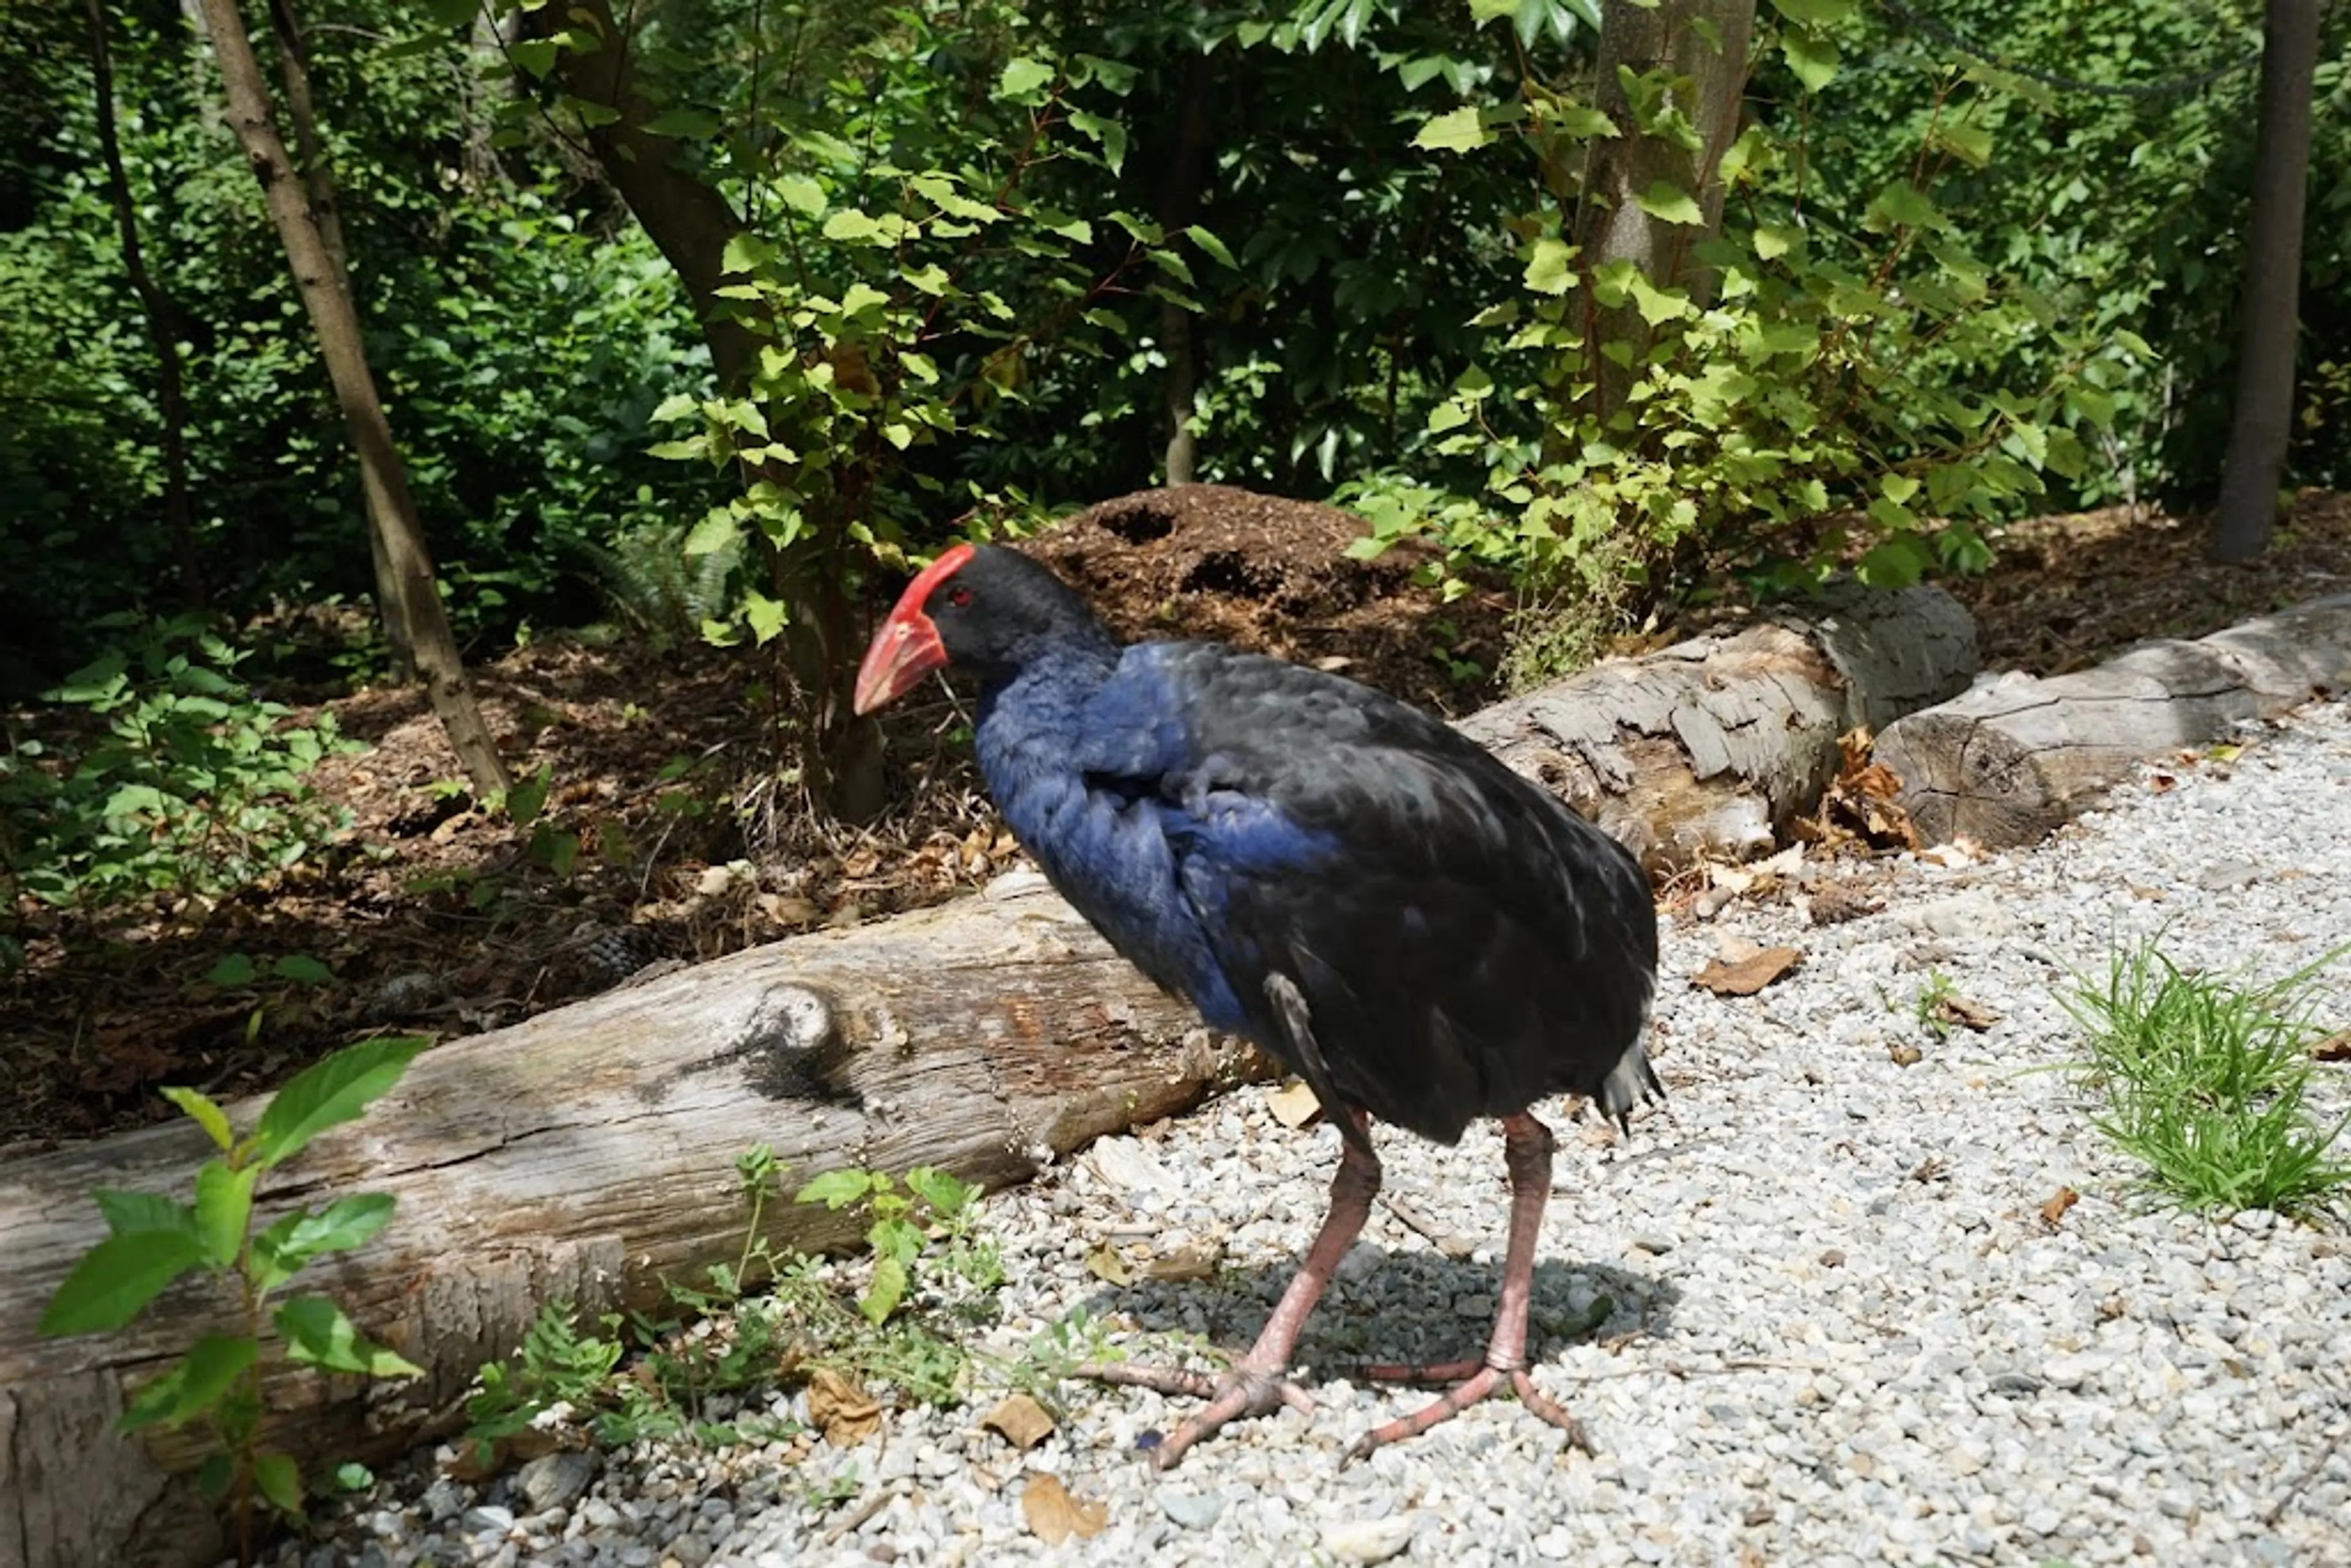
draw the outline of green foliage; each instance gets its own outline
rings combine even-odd
[[[1018,7],[905,10],[894,28],[791,57],[787,74],[822,74],[829,90],[820,114],[805,100],[776,96],[744,106],[786,154],[739,178],[724,105],[689,113],[683,84],[673,84],[668,132],[702,159],[713,181],[762,220],[727,244],[720,294],[760,346],[744,384],[712,395],[674,393],[653,413],[687,429],[653,452],[741,476],[741,493],[715,506],[683,542],[686,555],[765,563],[744,576],[729,614],[705,618],[708,635],[768,640],[824,601],[874,549],[892,554],[908,538],[935,539],[939,507],[995,500],[969,488],[956,495],[921,466],[923,448],[990,434],[998,410],[1022,401],[1041,361],[1102,354],[1126,325],[1099,300],[1136,291],[1175,298],[1190,274],[1181,241],[1147,218],[1116,209],[1081,215],[1032,189],[1039,168],[1117,170],[1127,133],[1107,110],[1132,73],[1090,55],[1051,56],[1024,32]],[[941,55],[952,57],[960,117],[952,138],[940,134]]]
[[[110,1234],[89,1251],[60,1285],[37,1325],[45,1335],[110,1332],[124,1327],[169,1286],[193,1271],[227,1277],[239,1293],[243,1333],[206,1334],[138,1391],[119,1424],[123,1432],[208,1421],[218,1447],[201,1472],[208,1496],[229,1503],[244,1557],[250,1560],[256,1500],[289,1517],[301,1516],[306,1488],[301,1463],[261,1441],[263,1327],[266,1312],[290,1364],[370,1377],[415,1376],[421,1369],[367,1338],[330,1298],[308,1293],[269,1302],[311,1262],[362,1246],[391,1220],[394,1199],[376,1193],[340,1197],[319,1210],[297,1208],[254,1230],[254,1193],[260,1176],[291,1159],[321,1133],[356,1118],[394,1085],[426,1041],[387,1037],[347,1047],[293,1077],[266,1104],[254,1131],[240,1140],[222,1108],[198,1091],[174,1087],[162,1092],[202,1128],[219,1153],[198,1169],[193,1202],[146,1192],[101,1190],[92,1194]]]
[[[2341,1196],[2351,1184],[2351,1165],[2331,1155],[2350,1117],[2325,1130],[2311,1122],[2304,1102],[2311,1069],[2310,1044],[2327,1031],[2317,1021],[2310,985],[2317,970],[2342,955],[2341,949],[2281,981],[2250,988],[2183,969],[2150,939],[2112,956],[2103,980],[2083,980],[2061,1001],[2089,1038],[2090,1056],[2077,1070],[2106,1102],[2096,1125],[2116,1146],[2147,1166],[2149,1186],[2189,1208],[2262,1209],[2308,1217],[2341,1210]]]
[[[9,751],[0,755],[0,871],[7,884],[53,904],[104,910],[157,892],[218,897],[296,862],[338,833],[344,823],[310,797],[300,779],[322,756],[359,747],[340,738],[331,712],[298,725],[286,706],[260,698],[235,677],[245,657],[194,617],[183,616],[147,631],[131,649],[109,653],[44,695],[80,724],[54,726],[52,742],[12,733]]]
[[[764,1417],[715,1418],[711,1399],[768,1386],[784,1376],[820,1367],[893,1387],[910,1401],[945,1406],[964,1397],[972,1357],[959,1342],[959,1327],[987,1318],[1004,1274],[995,1247],[977,1234],[979,1189],[940,1171],[918,1167],[900,1178],[868,1170],[830,1173],[805,1185],[796,1200],[841,1208],[866,1204],[873,1214],[872,1276],[853,1301],[844,1301],[820,1259],[775,1257],[760,1231],[782,1173],[770,1150],[760,1145],[738,1158],[736,1168],[748,1207],[744,1245],[736,1264],[713,1266],[702,1285],[669,1284],[669,1314],[606,1312],[590,1333],[569,1303],[550,1303],[508,1362],[486,1365],[468,1404],[469,1435],[485,1453],[562,1404],[579,1414],[599,1443],[617,1447],[649,1437],[691,1437],[710,1444],[767,1439],[782,1428]]]
[[[1621,75],[1634,125],[1618,127],[1576,90],[1528,81],[1511,112],[1434,117],[1422,130],[1421,145],[1476,159],[1489,144],[1525,160],[1539,178],[1514,225],[1523,268],[1516,292],[1489,303],[1476,319],[1494,330],[1487,353],[1428,416],[1437,454],[1476,461],[1487,476],[1482,501],[1374,482],[1354,493],[1374,526],[1367,553],[1409,534],[1434,535],[1457,554],[1512,570],[1547,597],[1585,601],[1604,616],[1676,553],[1698,546],[1782,589],[1813,581],[1851,559],[1865,580],[1899,587],[1938,566],[1962,569],[1988,560],[1987,528],[2043,498],[2047,474],[2079,475],[2090,440],[2111,426],[2111,389],[2143,346],[2127,332],[2082,333],[2033,284],[1996,273],[1940,194],[1944,178],[1991,156],[1990,134],[1946,82],[1901,173],[1843,215],[1806,203],[1810,127],[1825,115],[1853,5],[1822,0],[1783,13],[1757,43],[1758,61],[1783,60],[1787,75],[1718,165],[1729,198],[1721,237],[1689,244],[1683,275],[1652,279],[1625,259],[1594,264],[1579,251],[1575,197],[1593,139],[1638,131],[1698,148],[1686,79],[1667,67]],[[1699,230],[1705,219],[1692,193],[1658,182],[1637,199],[1656,224]]]

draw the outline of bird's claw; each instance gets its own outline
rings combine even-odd
[[[1342,1463],[1352,1463],[1391,1443],[1419,1435],[1496,1393],[1505,1383],[1531,1412],[1566,1434],[1567,1446],[1591,1456],[1595,1452],[1581,1422],[1536,1387],[1525,1368],[1468,1364],[1468,1375],[1441,1396],[1414,1413],[1368,1431],[1349,1448]],[[1373,1377],[1395,1381],[1441,1381],[1465,1368],[1449,1365],[1417,1368],[1379,1366],[1366,1369]]]
[[[1180,1425],[1148,1454],[1152,1466],[1163,1472],[1175,1467],[1190,1447],[1235,1420],[1267,1416],[1284,1404],[1311,1418],[1316,1409],[1311,1396],[1285,1375],[1285,1369],[1251,1367],[1245,1364],[1215,1375],[1176,1368],[1131,1365],[1123,1364],[1091,1364],[1078,1368],[1078,1375],[1113,1385],[1150,1388],[1157,1392],[1207,1399],[1208,1406]]]

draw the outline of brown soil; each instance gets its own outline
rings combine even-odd
[[[345,731],[371,749],[322,763],[310,782],[351,821],[332,848],[214,907],[167,897],[99,923],[25,901],[15,912],[27,962],[0,984],[0,1159],[168,1117],[157,1086],[191,1083],[218,1096],[266,1089],[332,1046],[371,1032],[469,1033],[494,1028],[607,988],[650,960],[697,960],[797,932],[934,902],[983,879],[1013,854],[955,737],[965,716],[944,695],[911,699],[888,716],[894,805],[877,824],[855,830],[820,823],[780,772],[776,716],[755,698],[780,685],[762,654],[554,640],[516,652],[476,673],[494,734],[519,777],[548,768],[555,786],[536,830],[521,830],[444,785],[463,776],[418,694],[372,689],[330,703]],[[1333,509],[1207,486],[1106,502],[1028,547],[1071,577],[1127,635],[1210,635],[1337,670],[1451,713],[1490,700],[1511,596],[1491,583],[1448,605],[1416,578],[1428,558],[1401,549],[1367,564],[1343,556],[1359,526]],[[2198,635],[2267,608],[2351,587],[2351,497],[2305,496],[2270,556],[2252,568],[2210,568],[2199,560],[2201,521],[2104,512],[2021,525],[1991,573],[1951,586],[1980,620],[1986,665],[2052,673],[2087,665],[2147,635]],[[304,955],[331,967],[333,982],[217,984],[208,977],[230,954],[256,963]],[[1643,645],[1692,630],[1695,618],[1652,630]]]

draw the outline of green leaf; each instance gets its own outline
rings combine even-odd
[[[1767,261],[1775,259],[1797,248],[1802,242],[1802,231],[1788,225],[1766,224],[1758,226],[1754,232],[1753,242],[1755,253],[1760,258]]]
[[[225,1152],[234,1146],[234,1134],[225,1113],[217,1103],[198,1091],[183,1087],[168,1086],[160,1090],[160,1093],[198,1124],[219,1148]]]
[[[265,1110],[256,1133],[256,1156],[262,1166],[276,1166],[302,1148],[323,1131],[360,1115],[368,1104],[395,1085],[412,1061],[429,1042],[419,1037],[387,1037],[353,1044],[304,1071],[280,1089]]]
[[[1663,222],[1687,226],[1704,226],[1706,220],[1700,205],[1693,196],[1669,182],[1656,181],[1634,199],[1641,210]]]
[[[1896,505],[1907,505],[1920,490],[1920,483],[1916,477],[1896,473],[1888,473],[1881,476],[1880,488],[1885,497]]]
[[[746,593],[743,614],[758,643],[762,645],[773,640],[789,622],[789,609],[785,601],[752,591]]]
[[[1906,180],[1897,180],[1887,183],[1870,204],[1869,215],[1881,224],[1917,228],[1938,226],[1941,222],[1940,214],[1930,197]]]
[[[833,213],[824,222],[821,231],[825,237],[841,242],[873,242],[883,234],[882,225],[872,216],[861,211],[851,209]]]
[[[894,1257],[885,1256],[876,1260],[872,1284],[857,1303],[862,1315],[877,1327],[885,1321],[903,1301],[908,1283],[907,1269]]]
[[[253,1463],[253,1477],[255,1487],[267,1501],[287,1516],[301,1517],[304,1491],[298,1464],[292,1457],[272,1449],[256,1455]]]
[[[1595,108],[1584,105],[1568,105],[1554,112],[1548,121],[1553,128],[1569,136],[1585,140],[1618,136],[1618,127],[1607,115]]]
[[[1877,588],[1898,589],[1916,585],[1932,561],[1931,548],[1917,534],[1904,532],[1882,541],[1865,554],[1857,573],[1865,584]]]
[[[216,1408],[232,1385],[256,1361],[260,1346],[248,1335],[204,1335],[171,1369],[141,1388],[119,1422],[119,1429],[127,1434],[156,1424],[175,1427]]]
[[[1841,52],[1834,42],[1799,31],[1790,31],[1782,37],[1782,53],[1792,72],[1808,90],[1821,91],[1834,77],[1841,62]]]
[[[961,1213],[980,1193],[980,1188],[935,1167],[921,1166],[909,1170],[904,1177],[906,1186],[943,1218],[952,1218]]]
[[[739,521],[728,508],[713,507],[689,533],[683,546],[683,553],[689,558],[709,555],[733,547],[740,541],[743,531]]]
[[[795,1201],[800,1203],[823,1203],[828,1208],[836,1210],[862,1200],[872,1188],[873,1179],[870,1173],[856,1169],[844,1169],[825,1173],[807,1183],[796,1195]]]
[[[1073,110],[1069,116],[1070,126],[1102,147],[1104,161],[1113,174],[1121,172],[1127,143],[1127,129],[1123,123],[1113,119]]]
[[[89,1249],[60,1285],[37,1324],[40,1333],[57,1335],[120,1329],[179,1277],[202,1264],[204,1253],[193,1230],[149,1230],[116,1236]]]
[[[334,1200],[319,1214],[305,1210],[283,1216],[254,1239],[254,1264],[266,1290],[277,1286],[314,1258],[327,1252],[358,1248],[381,1229],[393,1215],[397,1200],[386,1194],[360,1194]]]
[[[1415,136],[1412,145],[1417,148],[1459,152],[1468,151],[1489,143],[1493,139],[1492,132],[1484,125],[1479,109],[1475,104],[1464,106],[1428,120]]]
[[[329,967],[315,957],[306,955],[295,954],[279,956],[271,963],[272,972],[279,977],[305,984],[322,984],[333,980],[333,972]]]
[[[1042,100],[1041,89],[1054,79],[1056,72],[1051,65],[1031,57],[1020,57],[1008,62],[999,77],[995,96],[1009,101],[1032,103]]]
[[[225,988],[241,987],[251,983],[259,975],[257,967],[251,956],[241,953],[232,953],[222,957],[207,972],[206,978],[209,983]]]
[[[652,135],[697,141],[708,141],[717,136],[724,126],[717,117],[706,111],[684,106],[671,106],[647,122],[643,129]]]
[[[251,1214],[252,1194],[261,1167],[251,1165],[234,1170],[219,1160],[208,1161],[198,1172],[193,1214],[197,1235],[207,1263],[215,1268],[225,1268],[234,1263],[242,1249]]]
[[[1852,14],[1857,0],[1772,0],[1773,8],[1791,22],[1806,26],[1823,26],[1841,21]]]
[[[806,175],[794,173],[782,176],[776,183],[777,193],[789,209],[805,216],[812,217],[823,213],[827,204],[826,193],[817,181]]]
[[[535,79],[544,79],[555,62],[559,47],[553,39],[523,39],[508,44],[507,53],[517,66]]]
[[[197,1234],[194,1212],[190,1205],[152,1193],[99,1189],[92,1194],[111,1235],[123,1236],[153,1231],[178,1232],[194,1239]]]
[[[1628,279],[1628,286],[1635,308],[1648,326],[1655,327],[1689,314],[1691,309],[1686,292],[1678,289],[1667,291],[1657,289],[1643,276],[1636,272]]]
[[[1974,168],[1980,169],[1990,165],[1993,151],[1993,139],[1990,129],[1971,123],[1938,121],[1928,135],[1928,147],[1949,152]]]
[[[537,774],[517,781],[509,788],[506,802],[506,810],[511,821],[519,826],[528,826],[539,816],[551,791],[551,764],[543,764]]]
[[[420,1375],[423,1370],[393,1352],[369,1340],[333,1301],[322,1296],[314,1295],[293,1298],[281,1304],[273,1317],[286,1343],[288,1360],[329,1370],[379,1377]]]
[[[1563,240],[1555,236],[1540,236],[1533,242],[1524,273],[1525,287],[1537,292],[1551,295],[1564,294],[1575,281],[1573,264],[1576,250]]]
[[[1469,0],[1469,10],[1473,24],[1481,26],[1489,21],[1514,16],[1519,8],[1520,0]]]
[[[1207,229],[1195,224],[1184,231],[1193,243],[1214,260],[1229,268],[1238,267],[1231,253],[1225,244]]]

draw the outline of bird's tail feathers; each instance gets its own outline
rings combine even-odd
[[[1634,1041],[1607,1074],[1593,1097],[1602,1113],[1618,1123],[1621,1130],[1629,1132],[1629,1113],[1641,1103],[1665,1100],[1665,1092],[1638,1040]]]

